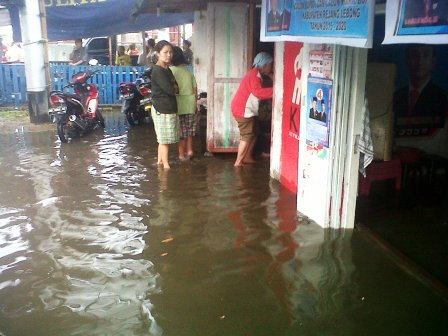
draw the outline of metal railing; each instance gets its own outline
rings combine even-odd
[[[96,66],[93,68],[101,70],[91,78],[91,82],[98,86],[100,98],[100,104],[120,104],[118,89],[120,83],[125,82],[134,81],[143,71],[144,67],[136,66]],[[25,67],[24,64],[0,64],[0,106],[16,106],[27,104]],[[90,67],[88,66],[74,66],[54,63],[56,64],[50,64],[50,90],[61,90],[70,80],[73,75],[78,72]]]

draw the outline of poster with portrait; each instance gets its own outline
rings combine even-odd
[[[320,1],[298,0],[262,0],[260,41],[289,41],[313,43],[326,43],[339,44],[357,47],[371,47],[372,41],[374,9],[374,0],[352,1]]]
[[[386,5],[386,31],[385,38],[383,43],[387,44],[392,43],[421,43],[446,44],[448,40],[448,0],[402,0],[400,1],[388,1]]]
[[[448,158],[448,143],[447,139],[448,129],[448,80],[448,62],[448,44],[386,44],[382,43],[388,12],[384,15],[377,15],[375,25],[374,47],[370,56],[370,63],[389,64],[395,67],[395,74],[394,86],[388,89],[389,91],[383,95],[380,92],[387,88],[378,83],[380,96],[376,99],[382,99],[390,94],[392,89],[393,99],[388,103],[393,114],[392,122],[394,142],[395,147],[410,147],[420,149],[427,153],[439,155]],[[386,110],[378,110],[376,115],[381,117]],[[375,123],[379,118],[375,118]]]
[[[331,119],[332,107],[331,102],[333,81],[329,79],[316,77],[308,77],[308,83],[307,116],[307,125],[306,138],[307,144],[313,144],[317,146],[329,147],[330,129],[329,125]]]
[[[398,88],[394,94],[394,100],[393,109],[395,117],[395,136],[400,138],[419,137],[424,137],[429,136],[439,129],[444,127],[447,110],[447,96],[445,91],[432,77],[435,64],[435,48],[431,45],[420,45],[416,44],[406,46],[405,53],[409,82]]]
[[[292,0],[268,0],[266,3],[266,18],[265,16],[266,24],[266,32],[271,36],[280,36],[283,31],[288,31],[290,26]]]

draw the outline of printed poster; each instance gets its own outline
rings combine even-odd
[[[312,43],[328,43],[339,44],[357,47],[371,47],[372,43],[374,8],[374,0],[331,0],[321,1],[299,0],[263,0],[262,5],[260,37],[261,41],[294,41]]]
[[[332,108],[331,102],[332,94],[332,80],[324,78],[312,77],[308,77],[308,86],[307,113],[306,141],[308,145],[316,146],[329,147],[330,129],[330,124]]]
[[[398,1],[388,1],[386,5],[386,29],[385,38],[383,43],[387,44],[392,43],[419,43],[442,44],[448,43],[448,0],[400,0]]]
[[[310,65],[309,75],[313,77],[331,78],[332,74],[332,70],[333,56],[332,52],[329,48],[326,50],[310,50],[310,57],[309,61]]]

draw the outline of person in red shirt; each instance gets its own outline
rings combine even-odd
[[[253,64],[253,68],[244,76],[236,93],[232,100],[231,105],[232,114],[237,122],[240,133],[240,140],[237,157],[234,166],[238,167],[248,163],[254,163],[253,150],[255,144],[257,132],[257,127],[256,118],[258,114],[259,101],[272,98],[273,94],[273,87],[262,88],[262,75],[266,75],[272,78],[272,67],[273,59],[271,55],[265,52],[260,52],[255,56]]]

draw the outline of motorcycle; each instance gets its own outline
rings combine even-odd
[[[132,126],[142,124],[147,116],[148,118],[152,107],[151,88],[151,80],[150,80],[152,69],[150,66],[149,68],[145,69],[141,76],[136,79],[135,82],[122,82],[119,86],[120,97],[123,101],[122,111],[126,116],[127,121]]]
[[[62,91],[56,90],[50,92],[49,103],[50,107],[48,112],[51,119],[57,126],[57,131],[60,141],[64,143],[68,142],[69,138],[79,137],[99,127],[105,128],[104,118],[98,108],[99,93],[96,85],[87,81],[100,70],[87,70],[76,73],[68,84],[64,86]],[[65,89],[71,87],[74,89],[74,93],[64,92]],[[96,65],[94,59],[89,62],[90,65]]]

